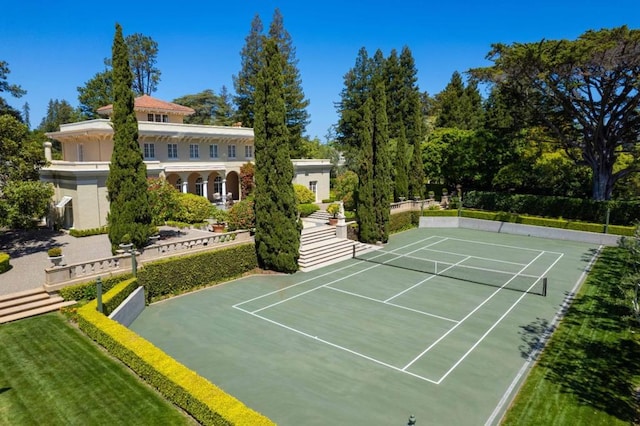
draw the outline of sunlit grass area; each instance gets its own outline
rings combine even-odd
[[[121,364],[109,357],[58,314],[48,314],[0,326],[0,425],[107,425],[194,424],[191,420],[144,384]]]
[[[631,317],[632,307],[628,290],[622,279],[627,267],[624,261],[624,252],[618,248],[606,248],[597,262],[587,280],[529,376],[505,418],[504,425],[621,425],[635,424],[638,420],[637,386],[640,381],[640,344],[634,331],[636,324]]]

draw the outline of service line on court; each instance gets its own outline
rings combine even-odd
[[[451,237],[448,237],[449,240],[469,243],[480,244],[498,247],[523,250],[528,251],[538,252],[541,250],[525,247],[513,246],[509,245],[501,244],[470,240],[463,239]],[[550,251],[544,251],[547,253],[559,255],[563,255],[565,253]],[[441,238],[445,238],[446,237],[438,236]]]
[[[244,301],[236,304],[231,307],[236,308],[244,304],[252,302],[268,296],[282,292],[284,290],[296,287],[303,284],[331,275],[343,270],[351,268],[364,262],[360,262],[347,265],[338,269],[334,269],[329,272],[310,278],[283,288],[278,289]],[[427,241],[434,238],[444,238],[436,243],[435,244],[446,241],[446,237],[431,236],[426,238],[425,238],[418,241],[396,249],[392,250],[386,253],[394,253],[399,250]]]
[[[330,285],[344,280],[360,274],[367,271],[378,267],[384,265],[382,264],[377,264],[359,271],[353,273],[348,275],[334,280],[319,286],[281,300],[261,308],[252,312],[256,313],[268,309],[286,302],[299,297],[310,293],[322,288],[326,287]],[[438,244],[446,240],[447,239],[440,240],[429,245],[429,246]],[[408,255],[420,250],[420,248],[408,253]],[[278,293],[282,290],[278,290],[270,293],[271,294]],[[400,253],[398,256],[402,256]]]
[[[403,367],[403,371],[407,369],[421,358],[440,342],[456,329],[490,300],[499,292],[522,272],[531,265],[546,252],[542,251],[530,262],[504,284],[494,292],[480,304],[475,308],[455,325],[444,334],[410,362]]]

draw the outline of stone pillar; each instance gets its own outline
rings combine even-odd
[[[202,186],[203,194],[204,198],[208,199],[208,181],[204,181],[202,182]]]
[[[52,143],[48,141],[47,141],[43,143],[44,147],[45,160],[49,162],[52,161]]]
[[[183,180],[182,185],[182,193],[187,193],[188,191],[188,182],[187,180]]]
[[[222,203],[226,205],[227,192],[226,191],[226,179],[223,178],[222,181]]]

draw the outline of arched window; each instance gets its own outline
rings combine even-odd
[[[175,186],[178,191],[182,192],[182,179],[180,178],[179,177],[176,181],[176,182]]]
[[[221,176],[216,176],[213,183],[214,187],[214,193],[222,194],[223,191],[222,186],[222,180]]]
[[[196,179],[195,186],[196,195],[201,196],[205,195],[204,194],[203,191],[203,180],[200,176]]]

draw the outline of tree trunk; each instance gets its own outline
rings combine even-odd
[[[614,182],[613,175],[611,171],[603,170],[599,168],[593,168],[593,191],[592,198],[597,201],[602,201],[609,200],[611,197]]]

